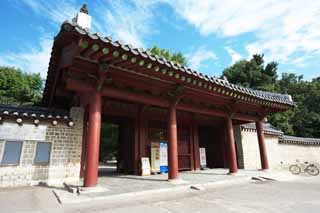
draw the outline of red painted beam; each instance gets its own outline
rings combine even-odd
[[[164,100],[159,97],[143,94],[139,94],[131,92],[108,87],[109,88],[104,88],[101,92],[102,95],[105,96],[118,99],[123,100],[141,103],[152,105],[160,107],[167,108],[170,106],[170,102],[168,100]],[[205,108],[201,108],[181,103],[176,106],[178,110],[196,113],[206,115],[212,116],[227,117],[229,113],[222,111]],[[91,84],[71,79],[66,80],[66,88],[73,91],[80,92],[86,92],[90,93],[95,90],[95,87]],[[235,119],[250,121],[256,121],[257,119],[256,117],[247,115],[242,115],[236,114],[232,117]]]
[[[108,87],[110,88],[104,88],[101,92],[102,95],[105,96],[123,100],[136,102],[143,103],[151,105],[153,105],[161,107],[168,107],[169,105],[169,101],[163,100],[159,98],[153,96],[134,93],[113,88]],[[76,80],[68,79],[66,83],[66,88],[73,91],[80,92],[89,92],[89,93],[95,90],[94,86],[90,84],[86,83],[80,83],[80,82]]]
[[[225,112],[219,111],[208,109],[196,107],[185,104],[180,103],[177,105],[177,109],[184,111],[192,112],[205,115],[213,116],[226,117],[227,115],[227,113]]]
[[[137,102],[146,104],[153,105],[161,107],[168,107],[169,105],[169,101],[163,100],[159,98],[153,96],[140,94],[124,91],[112,88],[106,88],[101,91],[102,95],[110,97],[124,100],[129,101]]]

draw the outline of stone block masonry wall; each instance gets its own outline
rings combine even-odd
[[[295,163],[297,159],[302,162],[306,161],[314,163],[320,165],[320,146],[301,145],[295,144],[287,144],[279,143],[279,136],[275,135],[265,135],[266,146],[270,169],[284,168],[288,168],[288,166]],[[243,151],[244,169],[261,169],[259,148],[258,141],[256,131],[250,130],[241,130],[242,141]]]
[[[6,140],[18,140],[23,142],[19,165],[6,165],[0,164],[0,187],[6,187],[32,185],[38,184],[40,182],[46,182],[50,184],[79,179],[82,141],[83,127],[83,118],[84,110],[81,108],[75,107],[70,109],[70,116],[74,122],[74,126],[70,127],[66,124],[60,123],[58,125],[54,126],[50,123],[40,125],[37,127],[32,124],[24,124],[20,126],[16,123],[4,122],[0,125],[0,162],[2,159]],[[36,153],[37,142],[46,142],[51,143],[50,164],[35,164],[34,160]]]

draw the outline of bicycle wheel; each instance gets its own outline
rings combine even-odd
[[[308,173],[309,174],[313,176],[315,176],[319,175],[319,169],[314,165],[309,165],[309,167],[308,165],[306,169]]]
[[[291,173],[296,175],[301,173],[301,168],[299,166],[295,165],[291,165],[289,168],[289,170]]]

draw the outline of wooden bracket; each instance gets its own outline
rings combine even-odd
[[[269,109],[265,107],[263,107],[261,112],[258,112],[258,114],[259,120],[263,120],[268,114],[269,113]]]
[[[168,95],[170,100],[173,105],[177,105],[180,100],[183,96],[185,96],[184,90],[185,92],[185,87],[181,85],[177,85],[177,88],[176,86],[175,90],[168,92]]]
[[[96,86],[97,91],[101,91],[102,87],[103,89],[104,79],[99,79],[97,83],[97,88]]]
[[[110,64],[106,62],[103,62],[99,64],[99,69],[100,73],[105,73],[109,71]]]
[[[227,113],[231,118],[233,117],[236,112],[237,114],[237,112],[239,108],[238,101],[235,101],[231,103],[230,106],[226,105],[223,107],[225,108]]]

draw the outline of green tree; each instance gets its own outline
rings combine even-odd
[[[255,89],[263,90],[268,91],[276,91],[275,85],[277,77],[277,68],[278,64],[275,62],[271,62],[264,66],[264,58],[263,60],[264,55],[256,54],[249,60],[241,60],[237,62],[223,71],[223,75],[232,83]]]
[[[39,74],[30,74],[23,72],[20,70],[15,68],[9,67],[0,66],[0,104],[23,105],[30,105],[39,104],[40,100],[41,100],[43,87],[42,80]]]
[[[101,128],[100,142],[99,157],[101,162],[102,162],[106,160],[110,160],[117,159],[118,155],[119,145],[119,125],[101,123]]]
[[[293,73],[283,73],[279,81],[277,78],[277,68],[278,64],[274,61],[264,65],[263,55],[256,54],[249,60],[242,60],[227,68],[223,71],[223,75],[232,83],[255,89],[286,94],[290,94],[297,105],[297,107],[288,110],[284,112],[272,114],[269,118],[269,122],[280,129],[286,134],[304,137],[320,137],[320,76],[310,81],[304,81],[302,75],[299,76]]]
[[[269,119],[270,123],[283,130],[286,134],[290,134],[305,137],[320,137],[320,82],[316,78],[312,81],[304,81],[302,75],[298,76],[293,73],[283,73],[281,79],[277,81],[277,92],[290,94],[298,106],[285,112],[273,114]]]
[[[187,61],[186,59],[181,52],[176,53],[172,53],[170,50],[166,49],[162,49],[156,46],[152,46],[154,47],[148,49],[148,51],[155,55],[160,56],[158,57],[163,57],[167,59],[184,66],[187,66]]]

